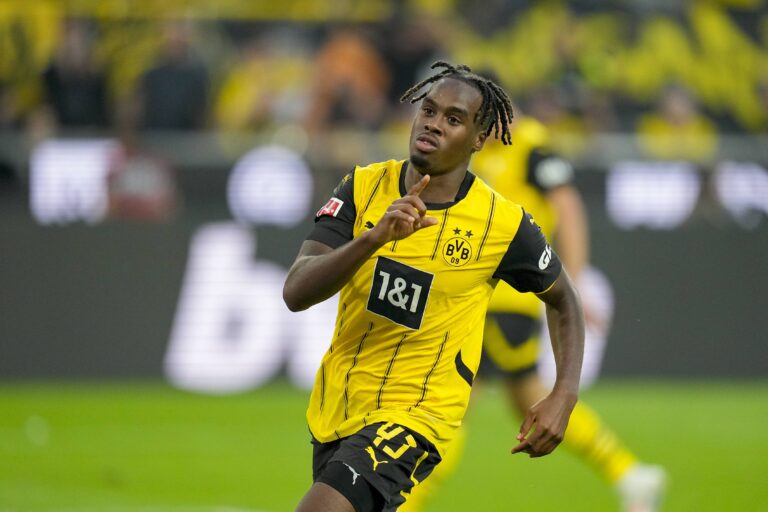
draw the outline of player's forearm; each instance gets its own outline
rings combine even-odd
[[[554,390],[576,395],[578,391],[583,355],[583,320],[579,320],[580,315],[570,312],[557,311],[548,314],[548,320],[551,332],[556,333],[550,336],[555,356],[557,375]]]
[[[337,248],[321,254],[300,255],[289,271],[284,285],[283,294],[284,301],[291,311],[301,311],[327,299],[339,291],[352,277],[360,267],[381,245],[365,234]]]
[[[576,396],[578,392],[584,347],[584,318],[579,297],[568,276],[564,273],[558,286],[558,293],[553,300],[547,303],[547,320],[550,331],[550,336],[557,369],[557,375],[554,390]]]

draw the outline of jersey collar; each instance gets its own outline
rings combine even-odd
[[[424,203],[429,210],[440,210],[449,208],[463,199],[468,193],[476,177],[471,171],[467,170],[463,181],[453,201],[442,203]],[[399,182],[399,186],[401,197],[407,195],[407,190],[405,184],[405,177],[409,162],[408,160],[405,160],[400,171]]]

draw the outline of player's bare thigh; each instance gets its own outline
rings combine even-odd
[[[332,487],[322,482],[316,482],[311,487],[297,507],[296,512],[355,512],[353,505],[338,491]]]

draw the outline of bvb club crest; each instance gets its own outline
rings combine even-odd
[[[470,243],[469,239],[472,235],[471,231],[464,232],[464,236],[461,236],[462,231],[457,228],[453,230],[455,236],[447,240],[442,247],[442,252],[444,260],[450,265],[455,267],[459,267],[468,263],[472,257],[473,249]]]

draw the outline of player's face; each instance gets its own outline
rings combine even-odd
[[[433,86],[423,100],[413,122],[410,141],[410,160],[421,172],[429,174],[444,174],[459,168],[466,169],[471,153],[481,149],[486,136],[475,122],[476,115],[482,104],[482,95],[474,86],[460,80],[449,78],[443,78]]]

